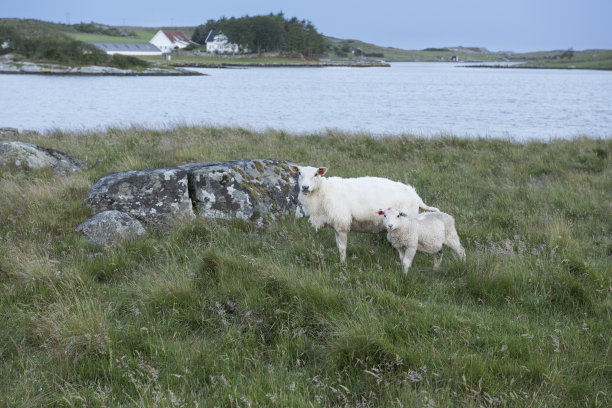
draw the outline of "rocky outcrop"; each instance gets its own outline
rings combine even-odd
[[[195,215],[203,217],[232,219],[237,218],[253,221],[261,224],[274,219],[281,215],[294,214],[301,215],[302,211],[297,199],[297,182],[288,166],[289,162],[273,159],[258,160],[240,160],[228,162],[215,162],[180,166],[189,173],[189,184]]]
[[[229,219],[237,218],[252,221],[261,224],[276,219],[281,215],[303,216],[303,211],[297,200],[297,182],[288,166],[290,162],[274,159],[257,159],[222,162],[194,163],[176,167],[132,171],[109,174],[94,184],[86,200],[94,213],[110,210],[121,211],[147,224],[162,224],[177,218],[192,218],[196,216]]]
[[[113,210],[102,212],[87,220],[78,226],[76,230],[84,233],[90,241],[102,245],[111,243],[120,240],[132,240],[137,239],[145,235],[146,231],[142,224],[137,220],[122,212]]]
[[[184,70],[175,68],[151,67],[140,70],[122,69],[113,67],[99,66],[67,66],[55,64],[48,64],[28,62],[17,62],[11,61],[9,62],[0,62],[0,73],[5,74],[33,74],[56,75],[85,75],[128,76],[199,76],[204,74],[194,71]]]
[[[89,167],[86,162],[54,149],[40,147],[32,144],[20,142],[0,142],[0,167],[12,169],[30,170],[46,168],[52,168],[56,173],[64,175],[85,170]]]
[[[90,191],[86,201],[94,213],[98,213],[109,210],[115,210],[123,212],[137,219],[148,223],[163,224],[175,218],[194,218],[194,213],[188,187],[188,176],[187,171],[178,167],[171,168],[140,170],[109,174],[95,183]]]

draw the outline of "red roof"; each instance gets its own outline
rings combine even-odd
[[[189,43],[191,42],[182,32],[178,31],[162,30],[162,31],[172,43],[181,42]]]

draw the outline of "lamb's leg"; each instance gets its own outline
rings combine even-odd
[[[405,253],[405,248],[396,248],[398,252],[399,256],[400,263],[403,263],[403,261]]]
[[[340,260],[343,264],[346,260],[346,254],[347,238],[348,232],[346,231],[337,231],[336,229],[335,234],[336,242],[339,252],[340,258]]]
[[[452,231],[447,238],[445,244],[451,248],[454,252],[456,252],[459,257],[462,261],[465,261],[465,250],[460,243],[459,235],[455,232],[457,231]]]
[[[441,250],[434,254],[434,269],[438,269],[440,265],[442,260],[443,254],[442,250]]]
[[[405,251],[402,260],[402,264],[404,273],[407,274],[412,262],[414,257],[416,253],[417,248],[415,247],[407,247]]]

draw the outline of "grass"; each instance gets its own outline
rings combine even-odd
[[[163,60],[161,56],[138,56],[142,60],[164,66],[182,66],[183,64],[193,66],[210,66],[214,67],[223,66],[262,66],[277,65],[314,66],[341,65],[346,65],[348,61],[340,62],[335,62],[315,60],[306,60],[278,57],[280,56],[258,56],[255,54],[246,56],[212,56],[204,55],[200,56],[172,55],[171,61]],[[383,66],[377,63],[364,61],[364,63],[374,66]]]
[[[537,53],[535,58],[527,60],[524,66],[530,68],[547,68],[570,69],[583,69],[606,70],[612,70],[612,50],[588,50],[573,52],[573,57],[564,59],[556,57],[550,53]]]
[[[145,30],[142,29],[138,30],[133,30],[137,37],[122,37],[97,34],[82,33],[72,32],[67,33],[68,35],[76,40],[84,42],[111,42],[134,43],[148,43],[153,37],[155,33]]]
[[[84,173],[60,177],[47,170],[27,173],[0,170],[0,330],[0,406],[241,406],[324,407],[498,406],[605,407],[611,405],[610,325],[612,252],[610,212],[612,199],[612,141],[588,138],[519,144],[508,141],[446,137],[427,139],[407,135],[377,139],[366,135],[335,132],[298,136],[279,131],[253,132],[245,129],[178,126],[164,131],[134,128],[21,135],[21,140],[64,151],[97,164]],[[347,265],[340,265],[331,230],[314,231],[306,220],[289,217],[262,228],[247,222],[202,219],[178,223],[166,232],[152,232],[146,239],[100,248],[88,242],[73,229],[91,215],[83,201],[94,181],[110,172],[243,157],[273,157],[291,159],[304,164],[329,166],[330,176],[378,175],[413,184],[426,202],[454,215],[468,258],[463,264],[447,252],[439,270],[432,270],[433,257],[418,253],[408,276],[403,275],[395,252],[381,236],[350,234]]]

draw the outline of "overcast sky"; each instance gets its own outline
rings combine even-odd
[[[285,16],[310,20],[322,34],[345,39],[356,39],[382,46],[389,46],[406,49],[421,49],[429,47],[460,46],[481,46],[493,51],[531,51],[573,48],[577,50],[600,48],[612,49],[612,0],[400,0],[365,1],[361,0],[221,0],[217,1],[189,0],[174,1],[162,0],[1,0],[0,17],[30,18],[63,23],[95,22],[107,24],[154,27],[171,26],[195,26],[211,19],[283,12]]]

